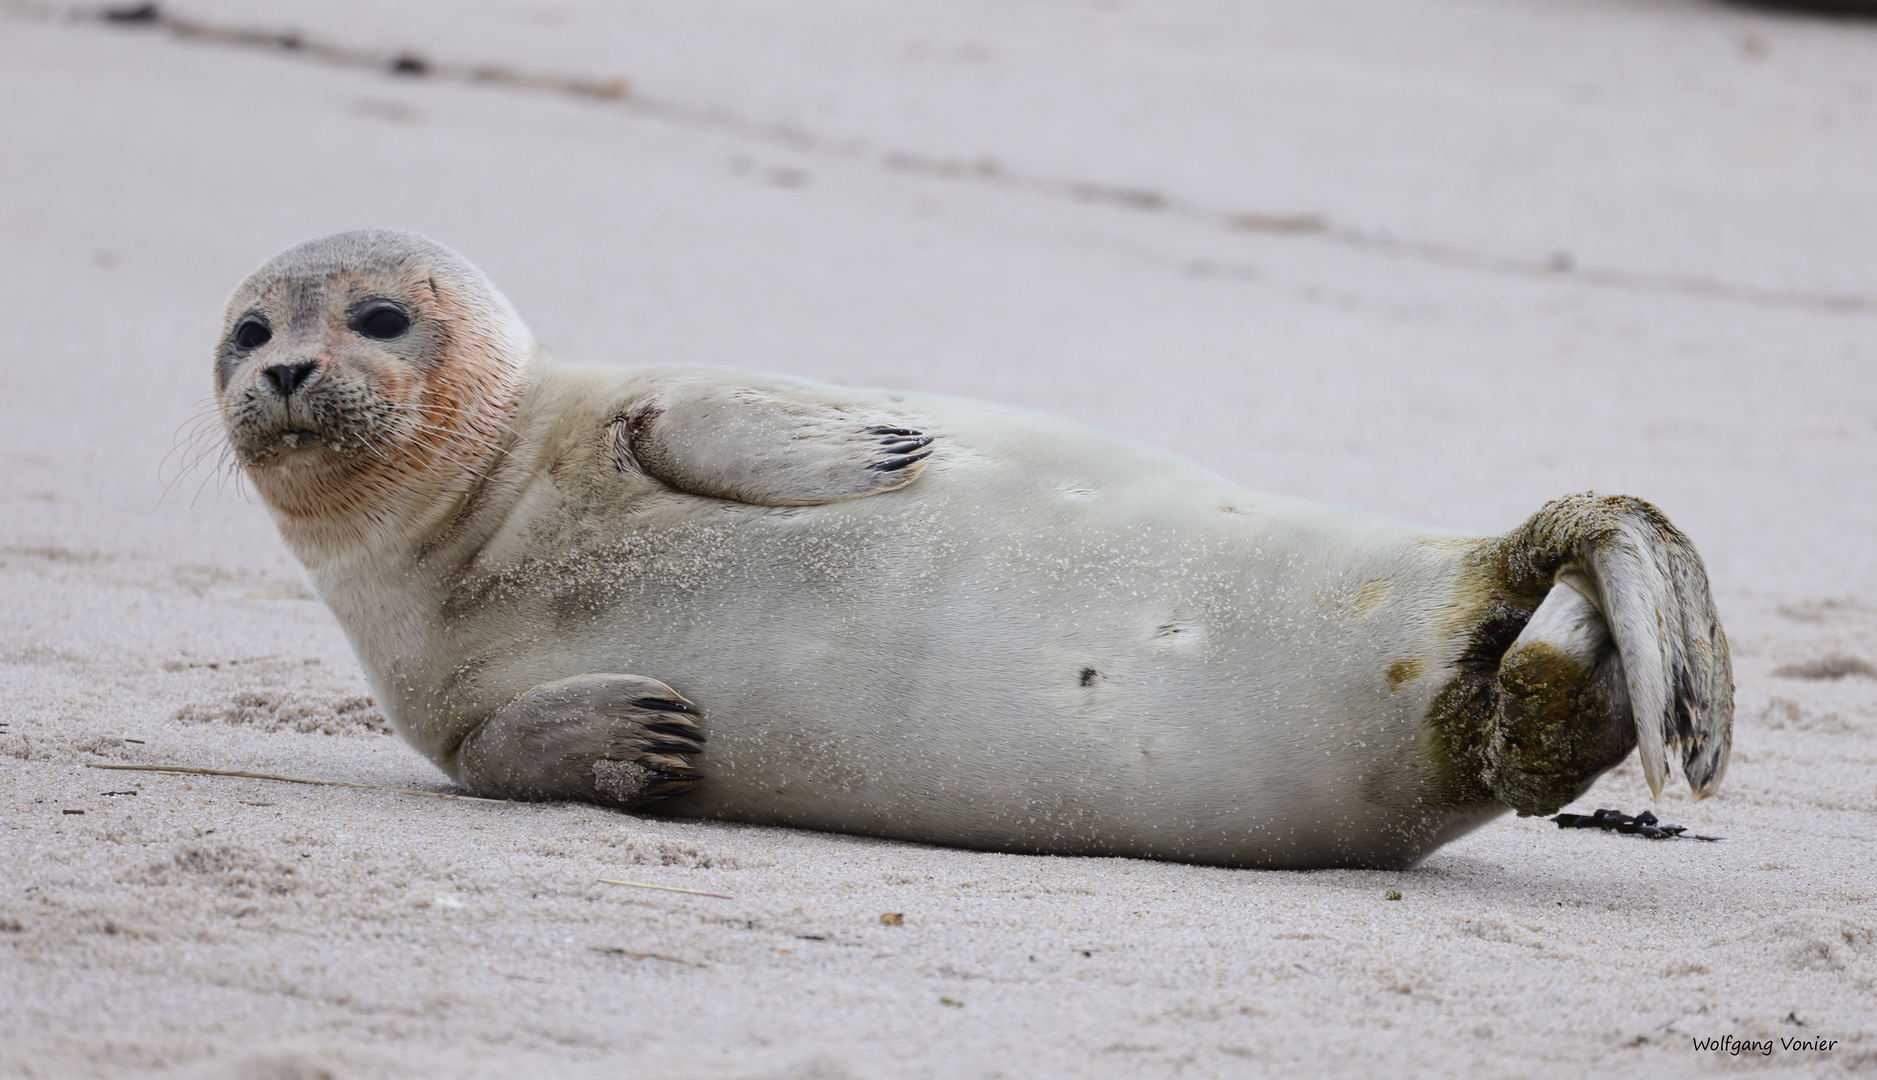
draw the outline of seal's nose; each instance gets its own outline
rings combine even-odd
[[[297,387],[303,384],[317,369],[317,363],[310,361],[304,361],[299,363],[274,365],[263,370],[261,374],[276,390],[283,399],[291,396]]]

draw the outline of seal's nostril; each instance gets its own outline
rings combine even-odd
[[[263,370],[261,374],[274,387],[281,397],[285,398],[291,396],[297,387],[303,384],[311,374],[317,370],[317,364],[310,361],[304,361],[299,363],[274,365]]]

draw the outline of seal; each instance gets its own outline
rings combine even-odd
[[[457,253],[412,233],[359,230],[301,242],[261,266],[232,295],[214,369],[218,399],[235,455],[345,632],[396,732],[471,792],[512,798],[582,800],[673,815],[785,825],[1011,852],[1140,856],[1248,867],[1404,867],[1496,815],[1560,809],[1635,748],[1654,792],[1677,766],[1698,797],[1715,790],[1727,765],[1734,701],[1728,650],[1698,554],[1661,513],[1639,499],[1583,494],[1556,499],[1504,536],[1470,537],[1240,488],[1171,453],[1057,418],[954,398],[839,388],[713,369],[581,367],[550,362],[495,287]]]

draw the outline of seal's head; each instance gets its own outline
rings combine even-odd
[[[361,229],[308,240],[285,250],[254,271],[230,297],[215,366],[217,396],[232,447],[295,547],[375,542],[426,524],[466,490],[498,447],[520,392],[534,344],[525,326],[481,273],[459,254],[412,232]]]

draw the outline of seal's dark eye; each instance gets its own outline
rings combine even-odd
[[[255,349],[267,343],[271,338],[271,331],[265,322],[258,319],[249,319],[242,322],[237,328],[234,335],[234,343],[237,348],[243,351]]]
[[[353,327],[357,332],[374,339],[385,340],[399,337],[408,330],[410,322],[407,316],[396,308],[382,307],[371,311],[361,316],[354,322]]]

